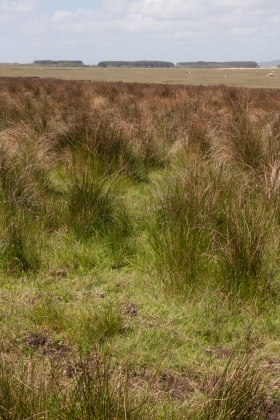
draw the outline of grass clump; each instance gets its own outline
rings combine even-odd
[[[250,299],[254,298],[258,295],[266,296],[269,292],[272,280],[272,276],[273,272],[269,266],[269,260],[266,254],[270,238],[271,240],[269,221],[264,218],[268,216],[266,212],[252,214],[252,209],[245,209],[241,213],[242,218],[236,219],[227,214],[227,230],[226,237],[227,243],[225,247],[222,251],[222,266],[223,276],[226,282],[227,289],[235,293],[239,292]]]
[[[2,266],[8,273],[20,274],[21,272],[38,271],[41,264],[40,254],[38,250],[40,243],[37,237],[37,226],[34,227],[34,221],[30,219],[30,215],[22,211],[14,215],[5,214],[4,224],[0,240],[1,240],[1,260]]]
[[[110,303],[100,308],[81,310],[77,313],[76,318],[73,323],[73,339],[83,351],[91,351],[97,345],[104,342],[110,338],[112,338],[118,334],[121,334],[124,330],[124,318],[120,309],[117,305]]]
[[[268,386],[265,381],[266,373],[251,353],[243,352],[238,358],[234,357],[234,351],[221,374],[215,377],[208,385],[209,389],[208,400],[197,418],[202,418],[206,420],[216,419],[219,420],[233,419],[238,420],[261,420],[268,419],[270,414],[274,412],[276,408],[277,402],[267,397]]]
[[[217,239],[219,251],[219,264],[222,276],[219,280],[224,286],[226,291],[242,297],[249,300],[259,299],[260,298],[265,300],[271,292],[275,273],[277,257],[277,228],[275,221],[276,209],[268,205],[265,201],[264,197],[250,185],[246,184],[246,180],[242,179],[233,183],[236,193],[229,192],[226,196],[222,206],[219,218],[219,223],[216,228]]]
[[[34,358],[27,359],[22,367],[18,366],[18,371],[14,372],[8,362],[2,363],[0,369],[0,396],[1,400],[0,411],[1,418],[8,420],[12,419],[16,420],[39,417],[50,420],[59,419],[108,419],[112,418],[120,420],[127,419],[144,419],[153,418],[153,406],[149,405],[145,397],[136,398],[129,386],[129,378],[123,366],[114,366],[109,358],[97,352],[87,359],[75,361],[68,365],[63,371],[53,363],[48,364],[42,360],[40,370]]]
[[[126,208],[123,197],[120,191],[119,182],[121,185],[121,180],[118,174],[109,175],[104,173],[98,162],[94,156],[90,155],[82,162],[75,156],[72,170],[69,177],[65,179],[65,190],[64,194],[67,211],[67,218],[66,222],[68,227],[72,231],[79,242],[84,241],[88,241],[89,246],[97,242],[105,244],[108,251],[116,266],[121,266],[126,263],[127,259],[131,253],[131,248],[129,242],[132,231],[130,217]]]
[[[96,179],[92,178],[91,174],[83,174],[79,176],[74,175],[72,183],[69,185],[67,195],[69,220],[69,224],[72,228],[78,238],[89,238],[98,232],[100,233],[104,233],[108,230],[109,226],[113,224],[114,218],[114,205],[113,195],[110,193],[108,184],[105,179],[98,178]]]
[[[211,216],[215,209],[215,203],[219,195],[219,190],[215,184],[215,179],[210,177],[212,170],[206,162],[198,166],[195,162],[189,162],[188,167],[177,174],[168,174],[167,179],[162,180],[156,185],[154,215],[154,222],[150,226],[151,243],[154,253],[156,266],[167,289],[174,292],[185,292],[197,286],[202,287],[207,284],[207,275],[211,272],[209,264],[211,262],[210,253],[213,226]]]
[[[8,207],[10,212],[15,212],[19,209],[24,209],[30,212],[31,215],[40,216],[46,212],[48,198],[51,193],[51,186],[49,178],[50,170],[45,167],[43,162],[40,162],[39,152],[34,150],[35,148],[31,140],[19,139],[17,133],[12,132],[7,136],[8,140],[8,145],[1,147],[0,154],[0,178],[1,198],[7,208]],[[41,154],[45,154],[44,146]],[[31,133],[23,133],[24,136]],[[43,160],[47,159],[44,155]]]

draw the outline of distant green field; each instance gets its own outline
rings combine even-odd
[[[263,88],[280,88],[280,69],[275,69],[273,78],[266,75],[272,70],[268,69],[231,69],[217,70],[191,69],[193,70],[179,68],[171,69],[122,69],[76,68],[42,68],[11,66],[0,66],[0,77],[28,77],[55,78],[69,80],[114,81],[148,83],[173,84],[196,85],[217,85],[222,84],[228,86]]]

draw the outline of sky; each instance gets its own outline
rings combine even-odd
[[[280,59],[280,0],[274,0],[75,0],[0,0],[0,62],[9,62],[30,63],[36,60],[50,59],[55,60],[81,60],[86,64],[96,64],[101,60],[163,60],[175,63],[185,61],[212,61],[253,60],[259,62]]]

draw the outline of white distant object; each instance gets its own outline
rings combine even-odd
[[[225,77],[229,77],[228,73],[227,75],[226,73]]]
[[[274,74],[273,73],[269,73],[266,75],[271,77],[272,76],[273,78]]]

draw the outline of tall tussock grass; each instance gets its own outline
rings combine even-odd
[[[117,183],[122,181],[122,170],[118,173],[111,173],[110,167],[106,172],[104,167],[96,157],[95,153],[90,149],[89,150],[82,145],[80,150],[72,151],[69,165],[70,169],[64,178],[64,199],[66,206],[66,223],[69,229],[73,231],[78,241],[102,239],[107,243],[114,257],[118,261],[116,264],[123,264],[129,252],[128,242],[131,235],[131,222],[130,217],[124,203],[123,195]]]
[[[28,210],[31,213],[35,215],[40,213],[45,204],[45,199],[49,189],[49,173],[40,164],[37,157],[28,147],[24,147],[24,146],[24,143],[18,147],[23,146],[23,150],[17,152],[10,156],[8,152],[1,149],[0,166],[0,171],[1,181],[0,179],[1,194],[2,198],[11,211],[15,211],[19,208]]]
[[[73,173],[73,179],[68,183],[67,199],[69,218],[69,223],[77,235],[78,237],[85,238],[90,237],[99,231],[106,231],[110,225],[114,222],[113,212],[114,214],[113,196],[110,192],[108,183],[106,179],[98,177],[95,178],[93,173],[83,172],[85,173],[79,174]]]
[[[277,223],[278,205],[271,203],[256,184],[254,178],[228,167],[215,165],[207,159],[199,162],[188,161],[185,168],[167,175],[166,179],[161,179],[154,188],[154,221],[149,224],[151,243],[155,257],[155,264],[164,285],[175,293],[216,284],[226,292],[250,300],[266,298],[270,295],[277,271],[279,227]]]
[[[210,275],[209,267],[213,228],[212,217],[219,194],[216,176],[206,161],[198,166],[196,161],[189,161],[186,167],[177,173],[170,173],[167,178],[159,181],[155,187],[154,222],[150,224],[151,245],[155,253],[155,263],[164,284],[174,292],[188,290],[198,285],[202,287],[207,284],[207,275]]]
[[[35,359],[27,358],[23,366],[17,366],[17,371],[13,371],[13,367],[7,360],[0,365],[0,415],[3,420],[19,420],[38,417],[50,420],[59,419],[84,419],[88,420],[111,419],[147,419],[154,418],[153,407],[148,401],[145,395],[137,397],[129,385],[129,375],[126,371],[125,366],[114,366],[109,357],[97,352],[87,359],[74,360],[62,369],[53,361],[49,362],[42,360],[40,365]]]
[[[222,373],[211,378],[206,386],[208,389],[208,399],[199,414],[194,416],[194,418],[202,418],[206,420],[216,419],[219,420],[233,419],[238,420],[262,420],[272,418],[277,414],[277,400],[274,400],[274,396],[269,387],[267,380],[267,372],[260,365],[254,355],[247,351],[243,351],[243,353],[237,358],[233,351]]]
[[[38,235],[38,226],[34,226],[34,222],[26,212],[22,211],[19,211],[15,214],[6,213],[3,217],[2,232],[0,237],[1,251],[0,264],[9,274],[14,274],[31,271],[37,271],[40,267],[41,263],[40,252],[40,248],[41,244]]]
[[[219,244],[220,256],[220,264],[222,275],[222,282],[230,292],[236,293],[248,298],[253,299],[259,296],[264,296],[269,295],[274,278],[274,271],[277,265],[277,242],[279,233],[277,229],[275,218],[275,213],[276,209],[266,205],[265,199],[258,191],[254,191],[254,187],[246,185],[243,178],[243,185],[234,184],[238,194],[231,194],[224,203],[221,218],[224,218],[217,231],[217,240]]]
[[[40,266],[40,261],[39,250],[40,244],[38,231],[42,228],[42,221],[39,220],[41,215],[46,213],[47,205],[46,201],[48,186],[48,177],[44,170],[37,164],[36,160],[32,154],[28,154],[28,150],[18,151],[11,155],[6,151],[2,149],[0,153],[0,188],[1,210],[1,225],[2,231],[0,240],[1,242],[1,260],[2,264],[9,272],[34,271],[38,270]]]

